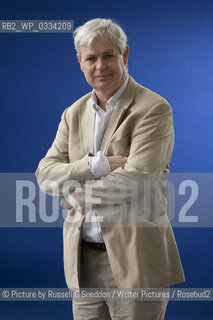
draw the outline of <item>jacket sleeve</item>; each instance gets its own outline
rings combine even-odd
[[[69,134],[69,127],[67,121],[67,114],[68,108],[62,113],[61,121],[58,127],[57,133],[53,143],[51,147],[48,151],[46,155],[40,162],[37,169],[35,174],[37,179],[38,184],[42,191],[50,195],[62,195],[63,191],[63,186],[66,181],[74,180],[80,182],[91,179],[94,179],[94,177],[91,173],[88,164],[88,155],[77,161],[70,163],[69,160],[68,150]]]
[[[105,206],[111,203],[123,203],[124,198],[126,202],[131,202],[134,196],[144,195],[145,191],[145,181],[149,181],[151,188],[155,188],[160,179],[163,178],[164,172],[168,173],[169,164],[172,153],[174,142],[173,120],[171,107],[165,100],[152,107],[143,118],[138,117],[137,121],[135,124],[131,139],[130,153],[128,157],[128,160],[124,168],[118,168],[107,176],[103,177],[98,181],[89,182],[88,184],[76,189],[71,195],[84,211],[85,206],[94,204],[94,197],[99,199],[94,207]]]

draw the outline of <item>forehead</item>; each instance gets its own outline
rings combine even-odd
[[[107,37],[102,37],[98,38],[95,38],[92,42],[90,46],[82,46],[81,49],[81,55],[89,55],[96,54],[94,55],[102,54],[106,52],[112,52],[116,53],[120,51],[119,50],[117,46]]]

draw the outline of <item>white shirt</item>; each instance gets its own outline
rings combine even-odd
[[[128,83],[129,75],[127,77],[124,83],[111,98],[107,101],[106,106],[106,111],[99,107],[97,103],[97,98],[93,89],[91,97],[91,103],[95,111],[95,118],[94,141],[94,157],[89,157],[89,169],[96,179],[108,174],[112,171],[108,160],[106,156],[100,151],[100,147],[104,134],[114,110],[115,109],[119,99],[120,98]],[[101,227],[98,221],[96,208],[88,211],[82,223],[81,239],[90,242],[104,242],[102,235]]]

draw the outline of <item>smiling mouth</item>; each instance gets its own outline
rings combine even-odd
[[[112,75],[110,74],[106,75],[103,75],[95,76],[95,78],[106,78]]]

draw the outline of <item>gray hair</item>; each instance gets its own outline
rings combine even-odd
[[[90,46],[95,38],[106,36],[107,37],[117,46],[120,51],[122,55],[125,50],[127,41],[127,37],[126,35],[120,26],[116,23],[109,19],[96,18],[96,19],[89,20],[89,21],[75,29],[73,36],[74,36],[74,42],[75,48],[80,58],[80,48],[83,46]]]

